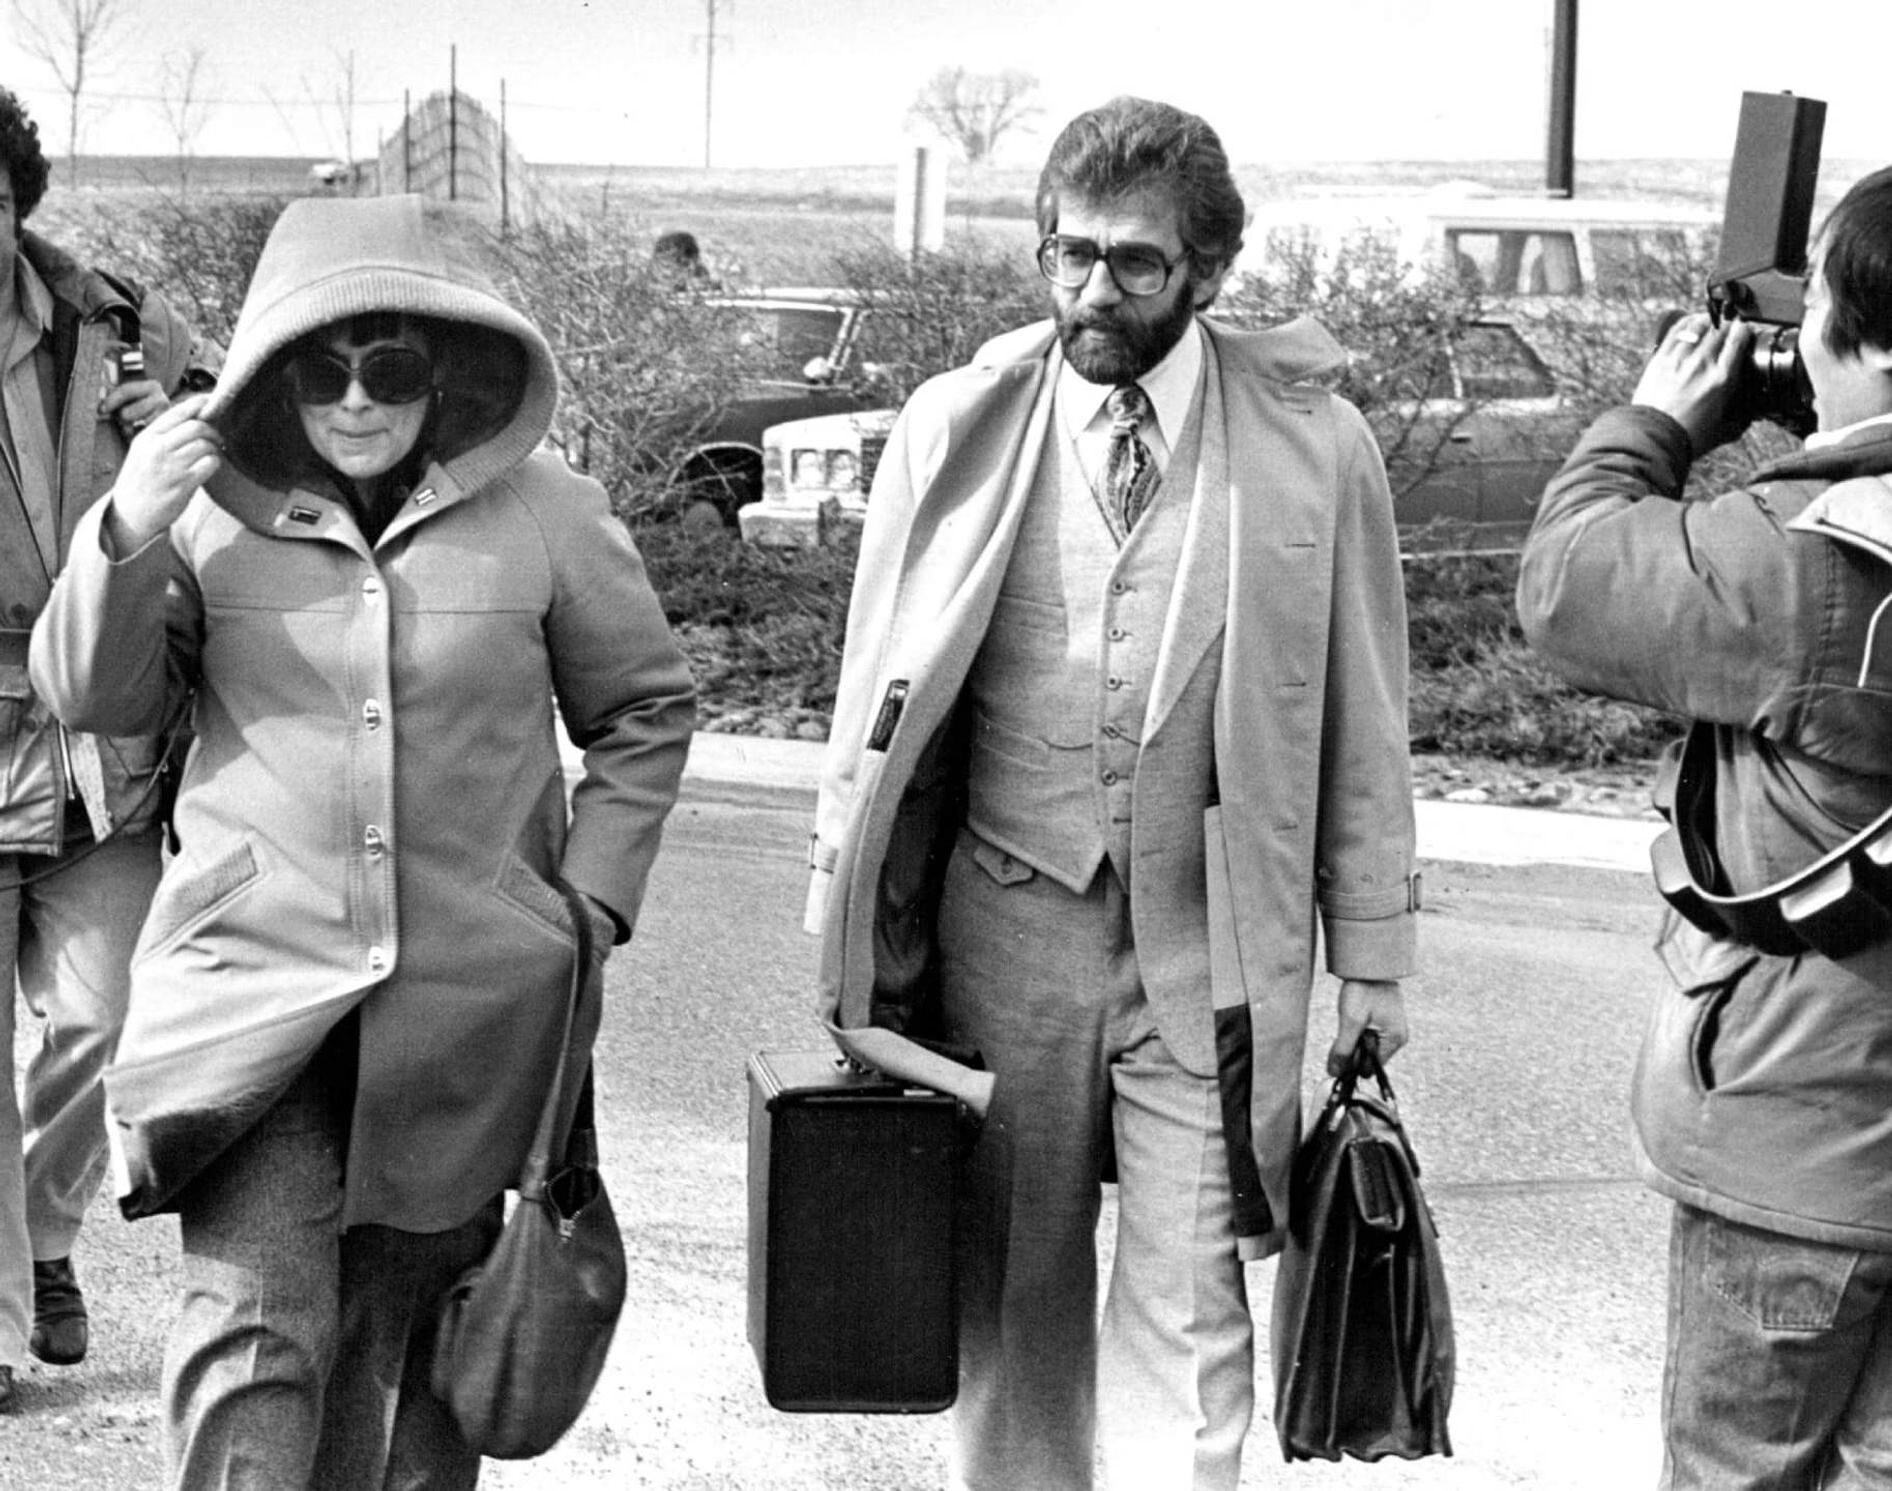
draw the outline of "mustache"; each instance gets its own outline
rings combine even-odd
[[[1118,332],[1124,329],[1124,321],[1116,311],[1107,309],[1074,310],[1067,322],[1068,329],[1074,333],[1088,330]]]

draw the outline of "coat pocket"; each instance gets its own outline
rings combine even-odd
[[[1663,997],[1669,1006],[1657,1012],[1658,1029],[1668,1024],[1672,1041],[1678,1036],[1685,1041],[1689,1070],[1700,1092],[1711,1092],[1717,1087],[1716,1054],[1735,991],[1763,956],[1753,949],[1715,937],[1696,927],[1671,908],[1666,910],[1656,949],[1674,981],[1675,989]]]
[[[200,868],[185,860],[176,861],[163,877],[142,930],[136,958],[141,959],[174,942],[242,894],[262,874],[250,844],[242,841],[220,858]]]

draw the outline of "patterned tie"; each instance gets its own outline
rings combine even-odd
[[[1117,386],[1107,397],[1106,408],[1111,417],[1110,440],[1104,475],[1105,494],[1113,512],[1119,515],[1126,534],[1133,528],[1159,479],[1152,453],[1136,431],[1151,411],[1147,396],[1137,383]]]

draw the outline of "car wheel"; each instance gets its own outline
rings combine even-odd
[[[737,514],[740,508],[761,499],[761,465],[759,456],[745,458],[737,456],[702,462],[686,469],[678,485],[678,517],[688,526],[707,530],[719,525],[732,531],[738,528]]]

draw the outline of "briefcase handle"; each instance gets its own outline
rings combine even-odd
[[[1362,1032],[1341,1074],[1335,1080],[1320,1120],[1322,1125],[1332,1121],[1349,1107],[1359,1105],[1377,1108],[1393,1133],[1398,1136],[1414,1175],[1420,1174],[1419,1163],[1399,1116],[1397,1101],[1380,1056],[1378,1031],[1369,1027]],[[1362,1078],[1371,1078],[1378,1088],[1378,1096],[1356,1090]]]
[[[1378,1030],[1368,1025],[1361,1033],[1342,1072],[1334,1083],[1334,1093],[1351,1102],[1357,1084],[1362,1077],[1371,1077],[1377,1084],[1383,1098],[1389,1103],[1395,1102],[1394,1094],[1386,1074],[1380,1051]]]

